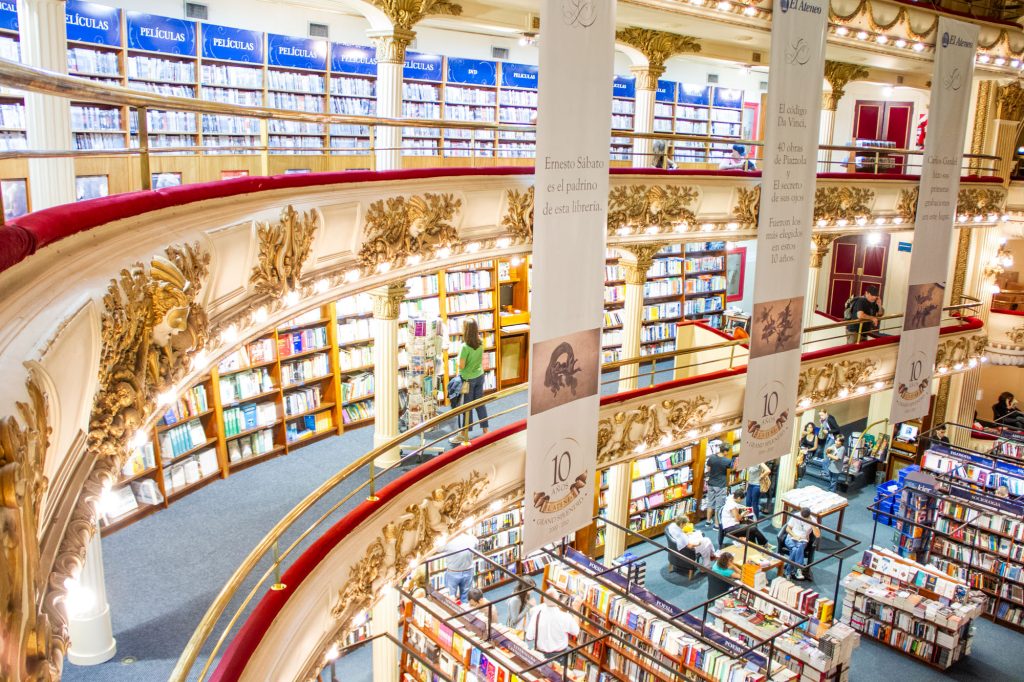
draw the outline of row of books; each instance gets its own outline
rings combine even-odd
[[[292,355],[326,347],[328,343],[327,331],[326,327],[314,327],[306,329],[299,330],[288,333],[278,334],[278,355],[282,360]]]
[[[67,70],[72,73],[101,74],[116,76],[120,76],[120,66],[117,53],[101,51],[81,47],[69,47],[67,51]]]
[[[207,411],[209,407],[207,400],[206,388],[204,384],[199,384],[183,391],[163,415],[161,420],[164,425],[171,425],[190,417],[194,417]]]
[[[683,291],[683,280],[679,278],[669,278],[649,281],[644,284],[644,298],[650,298],[677,296],[682,295]],[[608,289],[617,288],[622,287],[606,287],[606,302]]]
[[[251,430],[260,426],[271,426],[279,419],[278,406],[273,402],[252,403],[239,407],[229,408],[224,411],[224,421],[225,437],[230,437],[242,432]]]
[[[349,371],[354,369],[367,367],[373,364],[373,347],[372,342],[367,345],[347,347],[339,349],[339,367],[342,372]]]
[[[656,277],[676,276],[683,274],[682,259],[674,258],[657,258],[652,261],[652,264],[647,272],[647,278]]]
[[[449,313],[459,313],[465,311],[473,311],[494,307],[494,291],[477,291],[472,293],[462,293],[446,297],[446,308]]]
[[[311,386],[297,390],[284,394],[284,403],[286,416],[298,415],[315,409],[321,405],[322,401],[321,386]]]
[[[364,340],[368,341],[372,340],[371,320],[366,318],[359,318],[357,319],[350,319],[344,322],[339,322],[337,329],[338,343],[343,344],[351,343]]]
[[[474,269],[472,270],[450,271],[445,274],[446,291],[450,293],[455,292],[482,289],[492,289],[492,274],[490,269]],[[437,293],[436,278],[432,277],[427,278],[434,281],[433,288],[429,293]]]
[[[202,131],[204,135],[257,135],[261,132],[259,119],[226,116],[222,115],[204,115],[202,117]],[[243,144],[237,146],[252,146],[258,141],[254,138],[242,138]]]
[[[197,123],[195,114],[189,112],[175,111],[158,111],[150,110],[147,114],[148,131],[152,134],[169,132],[174,133],[194,133],[197,129]],[[130,131],[135,132],[139,130],[137,110],[131,110],[129,114],[130,120]]]
[[[1020,473],[1018,468],[998,461],[981,457],[973,457],[967,458],[929,449],[921,458],[921,469],[947,475],[956,479],[975,484],[990,491],[994,491],[1001,486],[1005,486],[1013,497],[1024,495],[1024,473]]]
[[[123,130],[120,108],[115,108],[81,105],[71,105],[71,125],[74,131],[119,131]]]
[[[342,406],[342,412],[343,424],[350,424],[374,418],[374,401],[367,400],[348,404]]]
[[[492,108],[484,108],[471,105],[451,104],[446,103],[444,109],[445,114],[444,118],[449,120],[464,121],[494,122],[495,118],[495,110]]]
[[[323,75],[272,69],[268,71],[268,88],[274,90],[284,90],[315,94],[324,94],[325,80]]]
[[[318,113],[323,111],[324,107],[324,102],[322,97],[313,95],[307,95],[278,91],[268,91],[267,96],[267,106],[274,108],[295,111],[315,112]]]
[[[293,420],[288,422],[286,428],[286,440],[290,443],[300,440],[304,438],[329,431],[333,428],[333,422],[329,410],[312,415],[307,415],[300,419]]]
[[[331,80],[330,91],[332,95],[351,97],[357,97],[374,98],[376,95],[376,80],[369,78],[360,78],[337,76],[333,76]]]
[[[220,397],[223,405],[229,405],[255,396],[273,391],[276,387],[267,366],[255,369],[238,371],[219,378]]]
[[[169,461],[205,443],[209,440],[205,432],[202,422],[198,419],[191,419],[185,424],[158,433],[158,438],[162,460]]]
[[[127,478],[137,475],[147,470],[155,468],[156,462],[154,448],[152,442],[148,442],[143,445],[135,448],[122,465],[121,472],[122,477]]]
[[[663,323],[659,324],[645,324],[641,330],[641,342],[645,343],[675,339],[677,327],[675,323]]]
[[[406,82],[403,85],[403,99],[424,102],[440,102],[440,86],[436,86],[422,83]]]
[[[722,311],[724,308],[723,298],[719,295],[706,298],[696,298],[685,301],[684,306],[685,315],[690,316]]]
[[[324,377],[332,373],[328,353],[318,353],[309,356],[305,356],[298,360],[281,364],[281,380],[284,387],[301,383],[316,378]]]
[[[374,392],[374,375],[371,371],[354,375],[341,384],[343,403],[348,403],[354,401],[368,398],[373,396]]]
[[[688,242],[683,245],[683,253],[689,254],[700,253],[711,251],[720,251],[725,250],[727,244],[723,241],[708,241],[706,242]]]
[[[191,62],[170,60],[141,55],[130,55],[126,61],[127,74],[129,78],[157,80],[178,83],[193,83],[195,79],[195,64]],[[203,67],[204,83],[215,81],[206,78],[207,67]],[[113,57],[116,63],[116,55],[111,53],[98,53],[107,57]]]
[[[202,479],[219,474],[220,470],[215,448],[208,448],[164,469],[164,488],[170,494],[198,482]]]
[[[274,429],[266,428],[239,438],[233,439],[227,442],[228,462],[235,463],[272,451],[277,447],[274,436]]]
[[[682,316],[682,302],[674,301],[676,302],[668,302],[651,305],[645,305],[643,309],[642,318],[644,322],[656,321],[666,319],[675,319]]]
[[[461,336],[463,332],[463,325],[465,320],[471,318],[476,319],[479,331],[491,331],[495,329],[494,320],[494,314],[490,312],[461,315],[458,317],[449,317],[446,325],[449,336]]]
[[[225,86],[234,88],[261,89],[263,85],[263,73],[261,68],[203,63],[201,73],[201,82],[205,85]]]
[[[685,466],[665,472],[659,471],[647,476],[631,481],[630,494],[631,499],[640,498],[673,487],[683,486],[693,480],[692,467]]]
[[[725,276],[721,275],[705,275],[700,277],[686,278],[685,283],[685,294],[725,292],[727,285],[727,280]]]

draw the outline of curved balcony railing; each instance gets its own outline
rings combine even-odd
[[[370,170],[376,169],[376,152],[407,151],[405,147],[386,147],[379,143],[381,128],[425,127],[439,132],[436,153],[468,166],[495,165],[523,160],[530,161],[531,157],[503,156],[499,147],[448,146],[451,141],[441,134],[445,130],[504,132],[535,134],[534,125],[419,119],[372,117],[284,110],[265,107],[251,107],[148,93],[48,71],[0,59],[0,84],[19,90],[41,93],[79,101],[124,106],[137,111],[139,146],[119,149],[87,150],[21,150],[0,152],[0,160],[49,158],[132,157],[138,159],[142,189],[151,189],[151,161],[154,156],[189,154],[222,156],[226,151],[266,155],[285,151],[300,158],[316,155],[357,154]],[[152,146],[147,115],[150,110],[173,111],[330,125],[362,126],[369,130],[369,146],[356,149],[340,149],[321,146],[297,149],[270,145],[268,135],[264,134],[259,145],[226,148],[201,146],[172,147]],[[611,136],[634,141],[632,150],[617,152],[629,161],[637,156],[644,158],[643,166],[658,166],[661,156],[650,151],[652,141],[665,141],[668,159],[678,157],[679,165],[698,168],[717,167],[719,158],[711,153],[739,143],[750,148],[749,158],[754,161],[763,158],[763,141],[712,136],[657,132],[647,133],[613,130]],[[867,177],[900,177],[919,175],[924,150],[863,146],[825,145],[819,148],[817,159],[819,173],[859,173]],[[961,174],[968,176],[992,176],[996,170],[1001,157],[981,154],[965,154]]]
[[[215,598],[184,649],[172,674],[171,680],[206,679],[229,639],[261,596],[280,582],[281,575],[320,534],[363,500],[373,502],[380,487],[398,477],[402,469],[420,464],[423,458],[444,449],[447,437],[460,430],[460,422],[479,406],[491,407],[487,418],[492,424],[526,419],[525,384],[492,394],[435,417],[368,452],[330,477],[280,520],[243,561]],[[624,380],[634,379],[641,387],[654,386],[681,376],[697,376],[744,368],[748,352],[744,340],[733,340],[603,364],[601,381],[602,395],[616,393]],[[846,321],[805,328],[802,344],[805,359],[818,355],[820,351],[847,345]],[[944,308],[943,327],[968,325],[981,309],[981,302],[965,296],[962,302]],[[902,327],[902,315],[886,315],[879,333],[886,336]],[[847,347],[852,353],[869,344],[885,343],[885,338]],[[477,419],[464,428],[471,429],[482,421]],[[804,402],[798,409],[808,409],[812,404]],[[898,339],[891,335],[887,342],[893,343]],[[939,367],[942,373],[952,368]]]

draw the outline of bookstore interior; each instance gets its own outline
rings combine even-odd
[[[608,165],[621,222],[607,221],[601,329],[591,329],[601,366],[589,397],[600,398],[596,468],[572,484],[568,503],[529,495],[523,471],[507,490],[480,498],[478,482],[526,459],[533,376],[578,391],[574,357],[538,370],[544,315],[534,284],[553,281],[532,245],[536,187],[524,183],[538,156],[540,2],[261,2],[149,0],[14,0],[0,5],[0,287],[45,298],[61,279],[80,290],[39,303],[45,323],[18,308],[0,312],[0,368],[41,377],[0,416],[0,508],[13,548],[0,562],[6,594],[0,679],[159,680],[212,679],[278,679],[252,670],[264,644],[306,618],[331,635],[297,643],[293,679],[320,682],[863,682],[880,679],[1014,679],[1024,636],[1024,418],[1014,394],[1024,399],[1024,187],[1011,181],[1024,131],[1024,30],[1001,18],[1002,37],[981,40],[969,100],[961,205],[948,259],[952,291],[939,290],[934,327],[944,335],[923,417],[891,423],[897,366],[912,290],[915,211],[923,183],[932,72],[939,23],[921,34],[924,18],[965,12],[883,0],[843,17],[833,2],[826,40],[845,61],[827,61],[819,155],[801,164],[818,173],[807,302],[796,332],[802,370],[790,452],[759,465],[740,465],[764,436],[740,408],[748,370],[765,352],[761,270],[767,265],[761,177],[768,177],[770,2],[622,2],[610,94]],[[568,505],[583,487],[594,494],[586,525],[534,551],[526,542],[532,507]],[[74,151],[63,201],[46,174],[58,147]],[[94,89],[38,84],[18,64],[65,74]],[[75,373],[61,389],[54,367],[89,366],[88,380]],[[565,18],[585,16],[594,2],[563,0]],[[39,101],[60,99],[64,115],[44,117]],[[56,21],[63,32],[58,46],[39,39]],[[319,244],[345,224],[336,254]],[[131,208],[142,194],[159,196],[157,208]],[[348,580],[316,573],[334,560]],[[37,250],[67,274],[44,273]],[[77,402],[58,400],[60,390],[87,390]],[[370,246],[372,220],[386,225]]]

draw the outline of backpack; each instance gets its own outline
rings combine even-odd
[[[843,320],[851,320],[855,319],[855,315],[853,311],[853,306],[855,301],[862,297],[856,295],[849,297],[846,301],[844,305]]]

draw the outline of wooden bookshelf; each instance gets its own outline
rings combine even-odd
[[[685,275],[684,281],[683,314],[686,320],[699,320],[715,328],[722,328],[722,314],[726,307],[727,288],[726,269],[726,243],[722,241],[686,243],[683,250],[685,257],[683,264]]]

